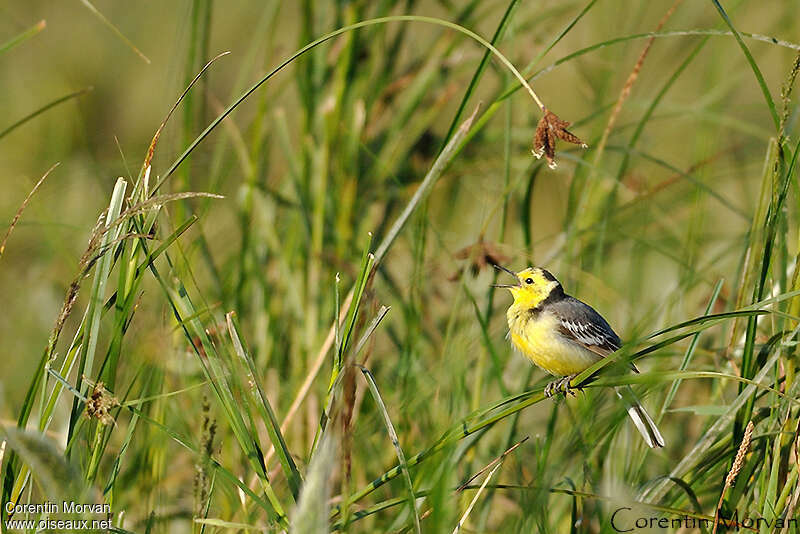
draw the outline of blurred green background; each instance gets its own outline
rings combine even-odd
[[[597,147],[617,99],[654,30],[672,3],[647,1],[419,2],[118,2],[95,0],[91,7],[77,1],[8,3],[0,7],[0,42],[44,20],[44,30],[0,54],[0,130],[64,95],[91,87],[0,137],[0,220],[9,223],[34,184],[53,163],[60,162],[27,206],[0,259],[0,331],[4,364],[0,380],[0,421],[13,426],[88,239],[120,175],[133,186],[153,134],[190,79],[217,53],[231,51],[209,68],[166,126],[154,157],[151,185],[213,118],[262,75],[311,40],[349,23],[380,16],[414,14],[455,22],[489,39],[503,26],[495,45],[527,77],[542,100],[591,146],[587,151],[559,142],[555,171],[529,154],[540,111],[523,90],[498,100],[515,79],[493,59],[472,92],[468,88],[486,50],[460,33],[423,22],[391,22],[346,33],[312,50],[259,88],[203,141],[168,180],[161,192],[201,191],[224,195],[224,199],[191,198],[166,204],[156,229],[161,240],[192,213],[201,219],[170,248],[174,269],[158,264],[166,280],[187,286],[206,329],[224,345],[224,314],[235,310],[271,404],[282,421],[336,316],[335,275],[341,273],[340,303],[356,278],[368,231],[375,250],[437,157],[463,100],[459,123],[480,103],[479,122],[381,263],[361,305],[360,333],[382,304],[392,308],[357,359],[371,369],[407,456],[417,453],[466,416],[545,380],[506,345],[505,311],[511,297],[489,289],[495,276],[485,256],[518,270],[532,263],[552,270],[570,293],[594,305],[627,341],[703,314],[719,279],[724,281],[712,311],[731,311],[752,302],[753,236],[763,244],[758,207],[768,143],[778,133],[751,67],[713,2],[681,2],[644,59],[601,154]],[[585,514],[581,531],[606,531],[609,508],[542,489],[568,480],[573,489],[628,496],[670,471],[738,393],[736,382],[690,380],[681,384],[674,402],[661,422],[669,447],[646,455],[611,392],[597,388],[566,404],[541,403],[494,425],[411,471],[418,491],[432,491],[420,508],[431,531],[451,531],[470,499],[448,492],[521,438],[530,436],[492,480],[540,489],[484,495],[465,528],[471,532],[564,531],[574,514]],[[152,511],[160,532],[196,529],[196,457],[153,428],[139,421],[114,494],[114,512],[127,511],[126,528],[142,532]],[[144,276],[115,371],[118,398],[130,386],[133,397],[155,396],[204,383],[197,357],[177,324],[158,281]],[[791,140],[796,129],[797,105],[781,99],[781,89],[800,48],[797,2],[730,1],[723,4],[737,30],[771,37],[744,36]],[[362,487],[398,462],[382,419],[358,373],[350,446],[353,483],[344,483],[345,459],[333,474],[333,498]],[[764,297],[790,291],[797,247],[797,187],[792,177],[788,200],[781,207]],[[286,433],[287,446],[304,473],[327,393],[331,354]],[[740,374],[742,340],[729,321],[700,337],[690,368]],[[150,415],[182,435],[200,440],[206,385],[150,403]],[[207,516],[261,526],[264,513],[219,480]],[[253,476],[212,397],[210,412],[220,425],[215,457],[246,483]],[[706,513],[713,513],[729,457],[716,453],[709,467],[690,481]],[[414,530],[410,508],[398,506],[350,524],[353,532]],[[670,345],[636,364],[646,372],[678,370],[689,340]],[[91,277],[85,279],[56,351],[59,366],[89,300]],[[131,415],[123,410],[100,466],[102,481],[119,451]],[[65,447],[71,400],[64,395],[49,436]],[[672,382],[656,380],[643,389],[650,411],[657,413]],[[759,323],[758,345],[792,322],[783,316]],[[98,354],[105,354],[117,327],[109,316],[100,331]],[[381,500],[406,495],[401,479],[380,490]],[[738,422],[723,444],[735,448],[742,431]],[[149,58],[147,63],[104,19]],[[677,493],[668,505],[690,507]],[[286,496],[285,480],[277,476],[278,494]],[[262,423],[254,430],[269,445]]]

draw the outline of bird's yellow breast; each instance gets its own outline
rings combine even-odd
[[[508,319],[511,341],[514,347],[540,368],[555,376],[564,376],[580,373],[601,358],[599,355],[565,338],[559,331],[559,322],[557,317],[545,311],[530,315],[527,310],[519,310],[512,306],[508,311]]]

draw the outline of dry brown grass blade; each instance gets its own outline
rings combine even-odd
[[[36,192],[51,172],[61,164],[57,162],[51,166],[38,181],[34,186],[23,202],[13,218],[9,227],[0,245],[0,258],[3,255],[6,245],[8,239],[19,220],[24,210]]]
[[[597,163],[603,152],[611,132],[617,120],[623,105],[629,96],[633,86],[637,80],[644,62],[656,37],[654,36],[648,40],[637,61],[633,69],[629,75],[617,100],[609,119],[598,146],[597,152],[595,156],[595,163]],[[683,0],[676,0],[673,4],[667,11],[654,30],[654,32],[659,32],[675,11]]]

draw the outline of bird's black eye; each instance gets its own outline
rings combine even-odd
[[[533,279],[532,278],[528,278],[524,281],[528,284],[532,284],[533,283]]]

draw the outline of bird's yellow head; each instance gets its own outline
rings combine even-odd
[[[555,293],[563,296],[563,288],[556,278],[547,270],[537,267],[529,267],[516,273],[500,266],[495,266],[515,277],[517,282],[516,284],[498,284],[494,287],[506,288],[510,290],[514,299],[514,306],[530,308],[534,308],[550,296]]]

